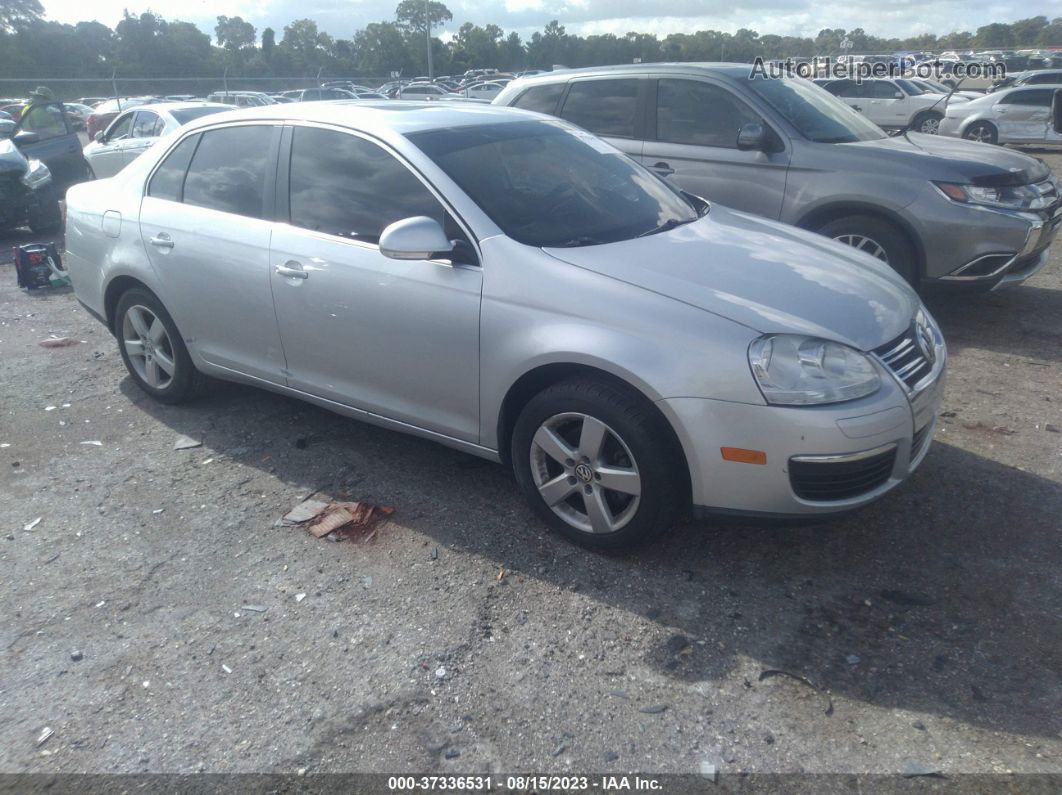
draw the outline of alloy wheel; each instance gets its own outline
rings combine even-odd
[[[140,378],[150,387],[161,390],[166,388],[172,383],[176,370],[176,358],[169,335],[162,320],[150,309],[142,305],[136,305],[129,307],[124,316],[122,327],[122,344],[132,367]]]
[[[935,135],[939,132],[940,119],[934,117],[930,117],[923,120],[919,128],[921,133]]]
[[[966,135],[967,139],[977,142],[992,143],[992,132],[986,125],[978,124],[971,128]]]
[[[599,534],[616,532],[624,527],[637,512],[641,494],[641,479],[636,462],[628,446],[612,428],[592,416],[577,412],[568,412],[552,416],[541,424],[534,436],[530,448],[531,474],[539,494],[552,511],[570,526],[583,532]]]
[[[833,238],[835,240],[867,253],[888,264],[889,260],[885,249],[873,239],[863,235],[855,234],[845,234]]]

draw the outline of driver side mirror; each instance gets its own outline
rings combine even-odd
[[[759,151],[767,151],[768,141],[768,135],[766,129],[762,124],[755,122],[751,122],[742,125],[738,132],[736,144],[737,149],[744,151],[754,150]]]
[[[94,142],[104,142],[105,138],[105,130],[98,130],[93,137]]]
[[[453,244],[447,237],[441,225],[434,219],[424,216],[415,216],[395,222],[384,229],[379,240],[380,253],[389,258],[399,260],[424,260],[453,251]]]

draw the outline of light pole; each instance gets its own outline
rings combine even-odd
[[[431,25],[429,4],[430,0],[425,0],[425,14],[426,36],[427,56],[428,76],[431,80],[434,77],[433,72],[433,61],[431,37]]]

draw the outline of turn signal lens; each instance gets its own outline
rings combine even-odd
[[[765,451],[760,451],[740,448],[726,447],[721,447],[722,459],[740,463],[764,465],[767,463],[767,457]]]

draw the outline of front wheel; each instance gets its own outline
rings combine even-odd
[[[204,380],[195,368],[174,322],[158,298],[146,289],[134,287],[123,294],[117,305],[115,328],[122,358],[131,376],[141,389],[162,403],[180,403],[194,396]]]
[[[889,265],[911,284],[916,283],[916,270],[913,250],[904,233],[890,222],[869,215],[852,215],[831,221],[818,229],[818,233],[855,248],[876,258]]]
[[[935,112],[925,112],[916,117],[912,126],[914,130],[921,133],[935,135],[939,133],[940,120],[944,117],[940,114]]]
[[[671,528],[685,502],[685,473],[665,422],[642,397],[617,384],[605,380],[578,378],[555,384],[532,398],[521,414],[514,429],[511,452],[515,475],[533,510],[551,527],[575,543],[595,549],[615,551],[648,541]]]
[[[989,122],[983,121],[979,121],[970,125],[963,134],[963,138],[973,141],[991,144],[998,144],[998,132],[994,125]]]

